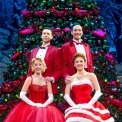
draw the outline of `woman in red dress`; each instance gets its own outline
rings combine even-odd
[[[20,97],[23,101],[17,104],[10,112],[5,119],[4,122],[63,122],[65,121],[64,118],[63,114],[52,104],[53,102],[53,97],[51,83],[49,82],[46,83],[42,74],[46,69],[46,65],[45,65],[44,61],[39,58],[34,58],[32,61],[32,69],[34,73],[32,76],[27,77],[20,93]],[[28,92],[28,98],[26,95]]]
[[[84,54],[78,53],[74,56],[74,67],[76,68],[77,72],[72,76],[71,77],[71,83],[67,84],[66,86],[64,98],[68,103],[71,107],[67,108],[65,112],[65,116],[66,122],[114,122],[114,121],[113,117],[111,117],[109,112],[101,103],[97,101],[102,94],[101,91],[96,75],[94,73],[86,72],[84,69],[85,64],[86,62]],[[93,97],[90,96],[95,89],[95,93]],[[71,100],[69,93],[71,92],[73,96]]]

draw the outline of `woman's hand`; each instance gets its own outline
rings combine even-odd
[[[43,104],[39,103],[35,103],[35,106],[38,107],[43,107]]]

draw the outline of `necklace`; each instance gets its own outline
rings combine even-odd
[[[43,79],[43,76],[38,75],[40,76],[36,75],[34,75],[36,79],[40,81],[41,80]]]
[[[43,78],[43,76],[39,77],[37,78],[40,82]]]
[[[76,78],[78,79],[82,79],[87,73],[86,71],[85,73],[81,75],[77,75],[76,73]]]

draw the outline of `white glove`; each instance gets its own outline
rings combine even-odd
[[[39,103],[35,103],[35,106],[38,107],[43,107],[43,104]]]
[[[47,106],[53,102],[53,94],[48,94],[48,98],[46,102],[43,104],[42,103],[42,107],[46,107]]]
[[[32,106],[36,106],[36,103],[32,102],[31,100],[26,97],[26,92],[22,91],[20,93],[20,97],[23,101]]]
[[[100,91],[96,91],[93,97],[88,103],[89,105],[93,105],[99,98],[102,94]]]
[[[71,107],[76,107],[77,106],[72,100],[69,95],[70,94],[66,94],[65,93],[64,98]]]

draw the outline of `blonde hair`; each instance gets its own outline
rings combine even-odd
[[[37,58],[33,58],[31,62],[31,66],[32,72],[35,72],[33,65],[34,65],[35,61],[40,61],[43,66],[42,73],[44,73],[46,69],[47,68],[45,63],[44,60],[38,57]]]
[[[73,64],[78,56],[79,57],[83,58],[86,63],[86,59],[84,54],[80,53],[76,53],[73,58]]]

